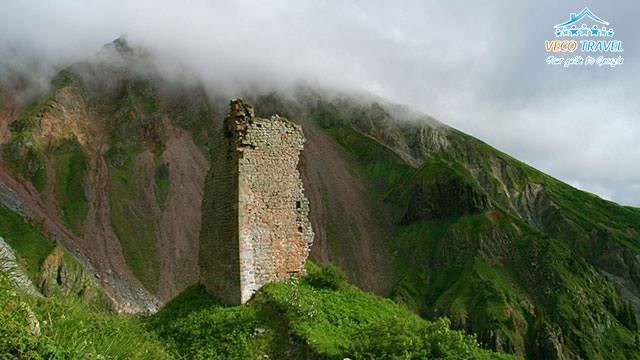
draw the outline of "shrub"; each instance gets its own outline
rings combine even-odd
[[[343,290],[348,287],[347,279],[345,273],[339,268],[333,264],[321,265],[315,265],[311,264],[307,266],[307,275],[305,278],[306,282],[313,287],[322,289]]]
[[[127,150],[122,147],[118,146],[113,146],[105,153],[105,157],[110,164],[115,167],[120,168],[124,167],[127,163],[129,154],[128,155]]]
[[[82,227],[88,211],[89,206],[84,189],[86,177],[89,167],[89,161],[76,137],[72,137],[61,140],[63,141],[50,152],[54,155],[54,162],[56,177],[56,190],[59,196],[59,202],[64,214],[64,221],[68,228],[78,235],[82,235]]]
[[[18,135],[12,135],[8,142],[5,143],[2,148],[3,156],[12,170],[30,180],[38,191],[42,191],[46,185],[46,181],[45,156],[39,148],[31,135],[27,134],[22,134]]]
[[[56,350],[47,337],[35,337],[28,325],[27,314],[27,306],[19,300],[5,300],[0,305],[0,357],[27,359],[37,359],[54,357]]]
[[[156,199],[163,210],[167,199],[170,187],[170,178],[169,167],[167,163],[163,163],[156,169],[155,176],[155,181],[156,187],[155,191]]]
[[[431,323],[427,323],[410,318],[395,317],[391,319],[384,319],[373,322],[356,334],[353,340],[353,347],[354,357],[358,359],[427,359],[450,358],[481,358],[498,357],[498,355],[480,350],[477,341],[472,337],[466,336],[460,331],[451,330],[449,320],[443,318]]]

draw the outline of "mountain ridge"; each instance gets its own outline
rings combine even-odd
[[[571,187],[495,149],[477,139],[412,110],[377,99],[302,86],[287,93],[243,93],[265,117],[277,113],[301,124],[309,142],[301,158],[301,173],[311,205],[310,215],[316,236],[311,258],[321,263],[332,262],[341,267],[353,283],[366,290],[385,295],[426,318],[449,316],[454,327],[476,334],[483,345],[491,349],[534,357],[557,358],[590,357],[634,357],[638,346],[637,315],[640,311],[640,210],[615,204]],[[10,106],[2,112],[2,128],[10,129],[3,143],[3,166],[28,190],[32,208],[48,208],[42,218],[65,229],[68,248],[78,247],[113,296],[121,291],[124,311],[154,310],[197,282],[198,266],[187,261],[197,252],[207,214],[191,206],[215,195],[215,189],[207,188],[207,174],[214,168],[212,139],[221,134],[227,99],[202,85],[169,84],[149,63],[153,59],[120,41],[106,47],[96,58],[70,66],[55,77],[51,94],[19,112]]]

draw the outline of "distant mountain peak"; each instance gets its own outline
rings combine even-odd
[[[135,51],[134,50],[129,44],[127,40],[125,35],[121,35],[121,36],[117,38],[113,41],[104,45],[102,49],[113,49],[122,54],[131,54]]]

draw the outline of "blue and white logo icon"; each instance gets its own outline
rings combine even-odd
[[[614,29],[605,27],[610,23],[595,15],[588,7],[585,7],[579,14],[571,13],[569,20],[560,24],[554,25],[556,37],[572,37],[576,36],[585,37],[613,37],[615,33]],[[586,20],[579,27],[578,23],[584,19]],[[591,21],[593,24],[587,24],[587,21]]]
[[[622,41],[616,38],[616,33],[608,21],[596,15],[587,7],[578,13],[571,13],[568,20],[553,26],[555,40],[545,40],[545,50],[548,54],[545,62],[550,65],[567,67],[580,66],[593,66],[614,68],[623,64],[624,59],[621,55],[624,51]]]

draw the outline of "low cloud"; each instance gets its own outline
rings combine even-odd
[[[363,89],[416,108],[473,135],[573,185],[621,203],[640,206],[640,165],[638,105],[634,98],[640,87],[638,66],[640,38],[633,11],[638,6],[632,1],[592,1],[588,4],[595,13],[611,22],[625,46],[625,64],[618,68],[561,69],[545,65],[544,40],[553,39],[552,26],[585,7],[578,1],[428,1],[387,2],[383,1],[321,2],[291,1],[252,2],[246,1],[159,1],[35,0],[9,2],[0,9],[0,66],[4,69],[30,69],[35,87],[62,66],[95,54],[101,46],[125,33],[131,43],[138,44],[161,56],[164,69],[190,68],[211,86],[232,92],[247,86],[285,88],[301,80],[347,90]]]

